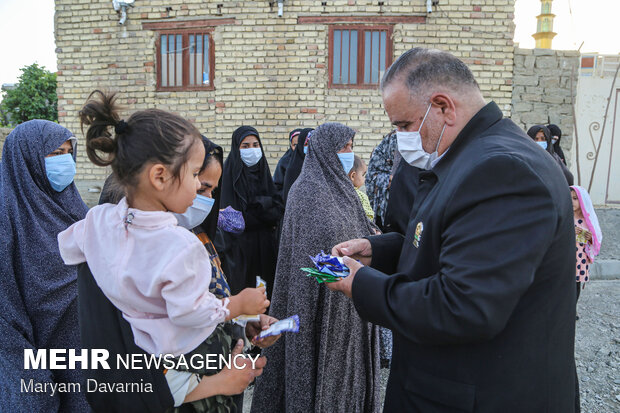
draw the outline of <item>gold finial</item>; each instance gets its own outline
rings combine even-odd
[[[555,15],[551,13],[552,1],[554,0],[541,0],[541,14],[537,16],[537,32],[532,35],[536,41],[535,47],[537,48],[552,49],[552,39],[557,35],[553,30],[553,20]]]

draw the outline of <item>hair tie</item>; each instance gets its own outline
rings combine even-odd
[[[117,135],[125,133],[128,130],[129,126],[124,120],[120,120],[115,126],[115,132]]]

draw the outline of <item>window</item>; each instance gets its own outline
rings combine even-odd
[[[158,34],[157,45],[157,90],[214,90],[213,82],[214,62],[214,53],[213,40],[210,32],[184,31],[186,32],[162,32]]]
[[[329,87],[336,88],[374,88],[378,85],[383,74],[392,61],[392,26],[331,26],[329,33]]]

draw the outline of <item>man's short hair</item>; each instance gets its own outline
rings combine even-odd
[[[464,87],[474,87],[479,90],[479,86],[467,65],[451,54],[437,49],[426,49],[417,47],[409,50],[403,54],[387,69],[381,81],[381,91],[395,79],[402,77],[410,92],[418,94],[433,86],[443,86],[453,89],[460,89]]]

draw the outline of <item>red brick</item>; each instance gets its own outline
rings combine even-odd
[[[149,62],[145,62],[144,65],[145,66],[152,66],[150,67],[154,66],[154,62],[152,61],[147,61]]]
[[[216,105],[216,108],[224,108],[226,107],[225,102],[218,102],[214,105]]]
[[[301,111],[301,113],[316,113],[319,111],[315,108],[302,108]]]
[[[100,28],[95,28],[97,29],[93,29],[93,33],[97,34],[102,33],[102,29]]]

